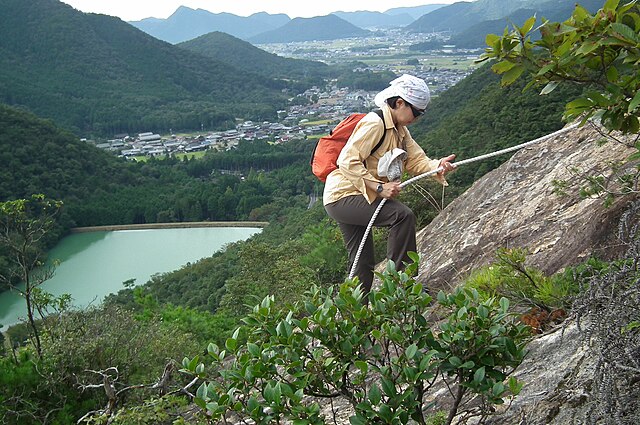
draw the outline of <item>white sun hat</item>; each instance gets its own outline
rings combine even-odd
[[[374,101],[377,106],[381,108],[385,104],[387,99],[397,96],[399,96],[419,110],[424,110],[430,101],[430,91],[425,81],[420,78],[408,74],[404,74],[390,82],[390,86],[383,90],[375,96]]]

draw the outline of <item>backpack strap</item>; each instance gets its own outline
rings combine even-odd
[[[370,155],[374,153],[382,144],[384,140],[386,133],[386,124],[384,120],[384,117],[383,112],[381,109],[377,109],[373,111],[381,118],[383,125],[383,134],[381,138],[371,151]]]

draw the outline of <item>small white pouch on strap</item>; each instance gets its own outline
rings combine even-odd
[[[395,148],[387,152],[379,159],[377,171],[380,177],[386,177],[390,181],[398,181],[401,179],[403,172],[403,162],[406,158],[406,151],[399,148]]]

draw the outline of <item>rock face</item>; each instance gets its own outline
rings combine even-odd
[[[606,162],[625,159],[633,150],[617,140],[599,144],[603,137],[590,123],[519,151],[502,166],[486,175],[452,203],[418,234],[418,250],[421,255],[419,280],[432,290],[447,289],[456,285],[473,269],[491,263],[498,248],[525,248],[529,253],[527,262],[548,274],[552,274],[566,267],[580,262],[592,255],[607,259],[617,255],[620,247],[614,236],[618,220],[630,200],[629,196],[619,199],[607,209],[602,198],[580,198],[578,189],[585,183],[577,174],[590,176],[608,172]],[[564,188],[565,195],[554,194],[554,181],[566,181],[570,184]],[[464,166],[473,167],[473,163]]]
[[[518,152],[502,166],[486,175],[446,208],[433,222],[418,234],[418,249],[421,255],[419,280],[431,290],[448,289],[460,283],[471,270],[492,262],[497,248],[525,248],[529,253],[526,262],[550,275],[594,255],[603,259],[611,259],[621,254],[624,247],[617,238],[619,218],[638,195],[629,195],[618,199],[607,209],[602,198],[582,198],[578,191],[585,183],[577,174],[610,176],[608,162],[627,158],[633,152],[627,139],[600,144],[603,137],[591,124],[570,131]],[[525,424],[535,425],[588,423],[589,399],[593,384],[594,354],[584,344],[574,322],[566,323],[563,329],[537,338],[528,345],[528,356],[515,375],[525,386],[509,410],[489,419],[490,424]],[[554,181],[569,181],[561,197],[554,192]]]
[[[508,410],[489,419],[486,424],[499,425],[515,424],[542,425],[557,425],[586,423],[588,412],[588,400],[593,377],[594,365],[588,350],[582,343],[582,339],[575,323],[571,323],[529,343],[527,356],[514,375],[524,386],[519,396],[515,398]]]

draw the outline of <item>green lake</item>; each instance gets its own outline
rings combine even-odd
[[[261,232],[261,228],[227,227],[201,227],[197,228],[135,230],[83,233],[73,234],[63,239],[49,254],[50,259],[59,261],[53,277],[42,285],[42,289],[55,295],[67,293],[71,294],[74,306],[81,307],[100,304],[105,296],[123,289],[123,282],[134,278],[136,284],[145,284],[153,275],[175,270],[186,264],[210,256],[229,243],[247,239],[256,233]],[[13,291],[0,293],[0,324],[7,326],[14,324],[26,316],[26,305],[24,299]]]

